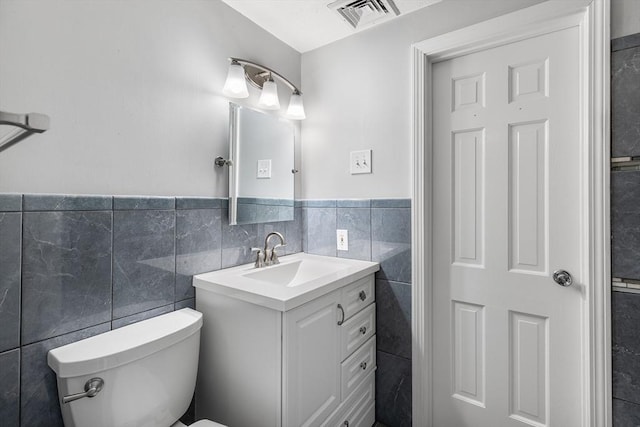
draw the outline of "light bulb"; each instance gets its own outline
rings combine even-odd
[[[291,119],[297,120],[301,120],[306,118],[303,104],[302,95],[297,91],[292,94],[287,111],[287,117]]]
[[[246,84],[244,68],[237,62],[233,61],[229,67],[227,78],[223,90],[223,95],[234,98],[246,98],[249,96],[248,89]]]
[[[280,108],[276,83],[275,83],[271,77],[269,80],[265,81],[262,88],[262,92],[259,101],[259,106],[262,108],[272,110],[276,110]]]

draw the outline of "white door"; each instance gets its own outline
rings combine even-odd
[[[577,427],[582,425],[583,385],[581,381],[584,368],[582,334],[581,239],[582,235],[581,178],[580,78],[579,29],[575,27],[440,62],[433,67],[433,165],[433,247],[434,427],[470,427],[535,426]],[[562,287],[551,278],[555,270],[566,270],[573,275],[573,286]]]

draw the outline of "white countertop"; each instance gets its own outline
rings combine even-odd
[[[280,264],[256,269],[253,263],[196,275],[193,279],[193,285],[196,289],[196,299],[199,292],[213,292],[280,311],[287,311],[344,286],[379,270],[379,263],[301,253],[280,257]],[[278,282],[280,276],[287,278]]]

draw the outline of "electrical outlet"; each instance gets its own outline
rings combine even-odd
[[[372,173],[371,162],[371,150],[361,150],[359,151],[352,151],[350,154],[350,174],[368,174]]]
[[[257,178],[260,179],[270,179],[271,177],[271,159],[267,159],[263,160],[258,160],[257,163]]]
[[[337,250],[342,251],[348,251],[348,230],[344,230],[338,229],[337,231],[336,229],[337,235]]]

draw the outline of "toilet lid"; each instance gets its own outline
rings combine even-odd
[[[209,420],[200,420],[190,425],[189,427],[227,427],[223,425]]]

